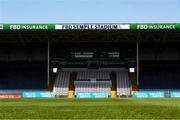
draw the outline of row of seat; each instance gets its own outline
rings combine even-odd
[[[83,82],[78,82],[75,86],[75,93],[79,93],[80,91],[80,93],[85,92],[102,92],[109,93],[110,96],[111,86],[111,84],[106,82],[97,82],[93,83]]]
[[[80,81],[85,81],[83,82],[77,82],[79,83],[75,85],[75,92],[106,92],[110,94],[111,86],[112,85],[107,82],[97,82],[99,81],[107,81],[111,82],[110,79],[110,72],[108,71],[100,71],[94,70],[96,71],[78,71],[77,74],[77,80]],[[70,72],[68,71],[59,71],[57,75],[56,80],[54,86],[54,90],[53,90],[56,95],[62,96],[66,96],[68,95],[69,87]],[[125,95],[129,96],[131,93],[129,76],[128,75],[128,71],[118,71],[117,73],[116,71],[117,87],[117,94],[118,96]],[[98,81],[94,83],[89,82],[91,78],[96,80]]]
[[[79,80],[83,79],[81,80],[86,79],[92,79],[93,78],[100,79],[104,80],[102,79],[110,79],[110,72],[108,71],[100,71],[94,70],[96,71],[78,71],[77,74],[77,79],[81,79]]]
[[[54,86],[53,93],[58,96],[67,96],[69,91],[69,86],[70,72],[66,71],[59,71],[57,74],[56,80]]]
[[[128,71],[119,71],[121,72],[116,72],[117,86],[117,95],[120,96],[125,95],[126,96],[130,96],[131,94],[131,89],[130,82],[129,78]]]

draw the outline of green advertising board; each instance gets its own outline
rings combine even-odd
[[[55,25],[53,24],[4,24],[3,27],[4,30],[55,30]]]
[[[0,24],[0,30],[121,30],[119,29],[126,30],[177,30],[179,29],[180,31],[180,24],[128,24],[110,23],[76,23],[69,23],[67,24]]]
[[[130,29],[135,30],[151,30],[155,29],[153,30],[158,29],[164,29],[168,30],[168,29],[172,30],[175,29],[173,30],[178,29],[180,29],[180,24],[130,24]]]

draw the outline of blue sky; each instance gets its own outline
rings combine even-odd
[[[180,23],[180,0],[0,0],[0,23]]]

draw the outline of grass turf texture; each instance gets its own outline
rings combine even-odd
[[[127,99],[61,99],[56,98],[52,99],[0,99],[0,119],[9,119],[14,118],[18,119],[22,118],[27,119],[50,119],[48,118],[55,119],[118,119],[122,118],[127,119],[143,119],[141,118],[148,119],[180,119],[180,99],[173,99],[169,98],[159,99],[135,99],[131,98]]]

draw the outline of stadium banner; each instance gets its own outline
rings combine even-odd
[[[55,30],[55,25],[53,24],[4,24],[3,27],[4,30]]]
[[[50,92],[23,92],[22,95],[23,98],[53,98],[54,96],[54,94]]]
[[[154,30],[158,29],[163,30],[175,30],[179,29],[180,31],[180,24],[130,24],[112,23],[76,23],[65,23],[63,24],[0,24],[0,30]]]
[[[133,30],[153,30],[158,29],[156,30],[160,29],[164,29],[168,30],[168,29],[172,30],[175,29],[173,30],[178,29],[180,29],[180,24],[130,24],[130,29]]]
[[[170,97],[175,98],[180,98],[180,92],[171,91],[170,93]]]
[[[103,92],[99,93],[93,92],[80,92],[76,93],[76,98],[108,98],[108,93]]]
[[[21,98],[22,97],[21,94],[0,94],[0,98]]]
[[[85,24],[67,24],[55,25],[56,27],[54,28],[58,29],[73,30],[110,30],[125,29],[130,29],[130,25],[128,24],[106,24],[108,23],[104,24],[100,23],[91,24],[87,24],[83,23]]]
[[[164,98],[165,96],[165,92],[160,92],[156,91],[156,92],[151,91],[153,92],[149,91],[147,92],[134,92],[133,95],[134,98]]]

